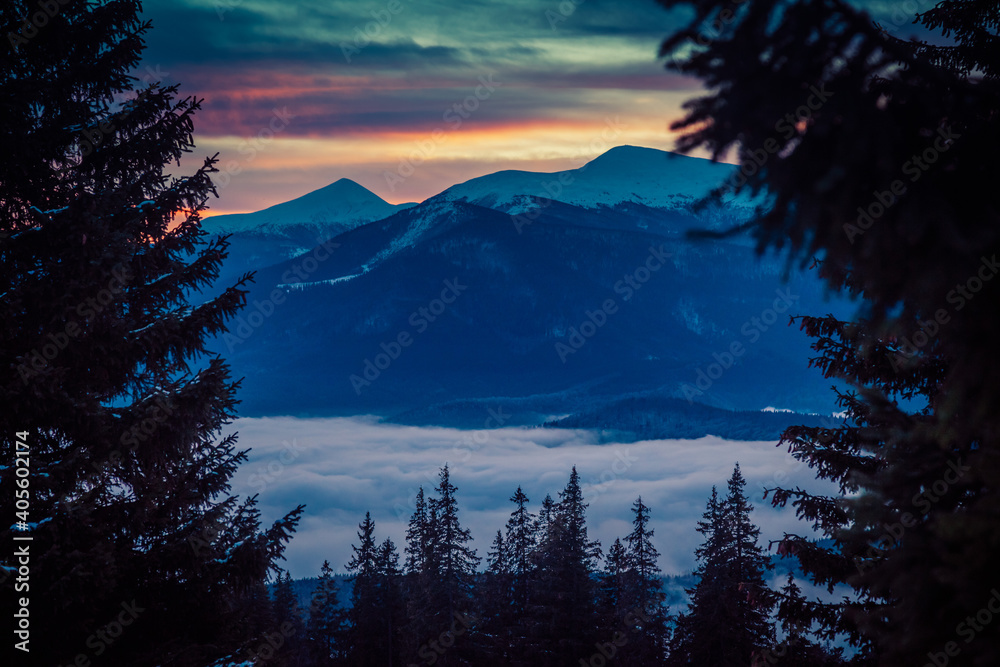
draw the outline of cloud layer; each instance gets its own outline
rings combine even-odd
[[[691,571],[695,565],[693,553],[701,538],[695,528],[713,484],[723,490],[737,460],[747,480],[747,491],[757,508],[753,519],[762,527],[762,540],[778,538],[785,531],[803,533],[810,529],[795,518],[791,507],[777,511],[761,500],[764,488],[780,484],[830,492],[831,486],[816,481],[811,471],[768,442],[730,442],[711,436],[695,440],[652,441],[627,444],[599,444],[595,434],[587,431],[509,428],[479,431],[388,425],[366,418],[307,419],[263,418],[238,420],[232,427],[240,433],[240,446],[252,448],[250,458],[234,479],[233,492],[243,495],[259,493],[263,518],[268,523],[302,502],[307,505],[305,517],[288,550],[288,568],[295,577],[315,576],[325,558],[340,572],[350,557],[358,524],[370,510],[380,539],[390,536],[402,552],[405,532],[417,488],[434,489],[439,468],[448,462],[458,493],[462,522],[471,529],[479,555],[484,556],[497,529],[502,528],[513,506],[507,500],[521,484],[535,511],[546,494],[557,497],[575,464],[583,480],[590,532],[606,546],[630,532],[631,505],[639,494],[650,508],[661,567],[669,575]]]

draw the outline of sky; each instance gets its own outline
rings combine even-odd
[[[458,182],[503,169],[554,171],[577,167],[614,146],[628,144],[670,150],[675,142],[668,124],[682,115],[681,103],[700,92],[700,82],[665,70],[657,54],[660,41],[687,18],[683,10],[668,11],[651,0],[164,0],[145,1],[143,17],[153,22],[138,79],[181,85],[180,93],[204,98],[203,110],[195,117],[196,150],[183,166],[194,170],[205,156],[220,152],[219,200],[212,200],[210,214],[253,211],[294,198],[346,176],[393,203],[421,201]],[[930,0],[867,3],[893,31],[905,27],[900,8],[929,6]]]
[[[323,561],[328,559],[335,571],[344,573],[366,511],[372,512],[378,541],[390,536],[402,554],[414,496],[421,485],[430,496],[441,466],[449,464],[463,525],[470,529],[480,556],[485,557],[497,529],[503,527],[513,507],[508,499],[521,484],[534,513],[547,493],[557,500],[575,464],[581,477],[590,536],[601,540],[605,551],[617,536],[624,538],[631,529],[631,505],[639,495],[650,508],[655,545],[661,554],[660,565],[666,574],[683,574],[695,569],[694,549],[702,542],[696,528],[714,484],[723,492],[734,465],[739,462],[747,482],[746,493],[756,507],[753,519],[762,529],[761,545],[788,532],[808,535],[809,525],[795,518],[792,506],[776,510],[762,499],[764,487],[800,487],[815,493],[835,493],[832,483],[816,480],[814,472],[771,442],[734,442],[710,436],[694,440],[667,440],[632,443],[600,443],[595,433],[581,430],[513,428],[474,431],[383,424],[372,418],[301,419],[280,417],[238,419],[226,432],[239,432],[239,448],[251,448],[249,459],[232,479],[232,492],[243,497],[257,494],[266,526],[304,501],[306,512],[281,564],[296,578],[317,576]]]
[[[505,168],[552,171],[574,167],[614,146],[628,144],[668,149],[673,145],[667,123],[697,83],[666,72],[656,58],[658,44],[671,24],[670,15],[652,0],[625,3],[600,0],[555,1],[317,0],[278,3],[259,0],[159,0],[145,3],[145,17],[154,22],[139,76],[182,84],[181,93],[206,98],[196,121],[197,156],[221,152],[225,183],[212,210],[217,213],[255,210],[300,195],[346,176],[394,203],[423,200],[455,183]]]

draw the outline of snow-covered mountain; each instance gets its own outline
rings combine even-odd
[[[693,227],[715,228],[743,221],[752,209],[752,202],[745,195],[723,194],[723,209],[709,208],[691,216],[692,206],[733,174],[736,167],[655,149],[620,145],[579,168],[558,172],[500,171],[455,185],[417,205],[400,205],[405,214],[391,217],[394,235],[378,253],[352,273],[333,279],[346,280],[367,272],[394,254],[418,244],[423,238],[439,234],[458,219],[456,204],[468,204],[507,214],[518,233],[544,211],[546,220],[560,219],[578,225],[625,230],[635,229],[654,232],[669,237],[679,237]]]
[[[304,226],[331,236],[350,230],[362,224],[387,217],[414,204],[392,205],[351,179],[343,178],[329,185],[292,200],[252,213],[213,216],[204,221],[203,228],[210,233],[259,233],[281,235]]]
[[[782,283],[783,262],[758,258],[747,238],[692,242],[684,234],[689,229],[732,225],[746,220],[748,202],[735,200],[712,211],[693,210],[691,204],[732,175],[733,167],[626,145],[608,152],[581,168],[560,173],[500,172],[459,184],[417,205],[387,209],[388,216],[346,230],[322,246],[317,239],[291,253],[306,237],[288,238],[289,226],[260,226],[235,234],[224,275],[256,270],[248,310],[213,347],[231,362],[235,376],[245,378],[240,394],[244,415],[406,414],[415,422],[452,423],[463,415],[474,422],[489,406],[515,406],[519,423],[536,423],[553,415],[589,415],[648,426],[635,397],[686,399],[697,389],[697,401],[728,409],[759,410],[772,405],[828,412],[828,382],[807,366],[809,340],[795,328],[786,326],[788,314],[837,310],[824,300],[825,288],[815,276],[796,273],[789,284]],[[374,198],[341,181],[339,188],[370,204]],[[275,259],[275,248],[285,244],[284,256]],[[736,342],[745,350],[730,360]],[[280,205],[267,210],[296,210]]]
[[[554,200],[587,209],[612,208],[624,204],[637,204],[651,208],[675,210],[688,208],[733,174],[735,166],[649,148],[630,146],[621,146],[612,149],[577,169],[548,173],[508,170],[472,179],[449,188],[433,199],[467,202],[513,214],[522,213],[534,207],[537,199]],[[750,200],[727,192],[722,199],[727,205],[742,208],[750,206]]]

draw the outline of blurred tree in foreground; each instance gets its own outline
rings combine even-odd
[[[778,549],[797,556],[814,581],[830,586],[848,583],[856,593],[842,604],[785,604],[784,617],[818,621],[831,633],[846,633],[861,650],[856,660],[888,664],[944,664],[958,656],[963,665],[1000,663],[1000,635],[970,627],[1000,581],[993,557],[1000,547],[1000,461],[997,456],[1000,427],[1000,348],[997,344],[1000,214],[990,190],[1000,174],[996,159],[1000,114],[1000,2],[945,0],[913,20],[933,41],[901,41],[852,6],[838,0],[795,2],[776,0],[660,0],[667,7],[685,4],[696,9],[692,23],[664,41],[660,54],[671,58],[669,67],[703,80],[709,93],[686,104],[687,115],[673,126],[682,131],[681,150],[703,147],[719,158],[734,148],[740,167],[719,190],[743,190],[763,198],[757,219],[749,225],[761,248],[788,248],[790,261],[815,259],[830,287],[857,295],[863,304],[853,324],[829,317],[800,320],[820,355],[812,361],[829,377],[846,379],[854,388],[838,396],[848,418],[825,427],[789,429],[782,440],[798,457],[841,486],[839,497],[816,497],[799,490],[774,490],[774,503],[794,502],[799,514],[833,540],[833,549],[805,537],[787,536]]]

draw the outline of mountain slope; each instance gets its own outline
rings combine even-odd
[[[697,400],[727,408],[760,409],[768,405],[827,412],[827,382],[807,368],[808,340],[796,329],[768,318],[763,331],[749,325],[780,298],[782,263],[759,261],[750,247],[734,243],[694,244],[648,231],[622,229],[633,222],[611,210],[597,215],[604,224],[577,225],[544,211],[531,226],[518,231],[505,213],[469,204],[420,206],[338,236],[336,247],[301,280],[297,276],[313,253],[262,270],[232,334],[214,345],[245,379],[241,393],[243,415],[325,415],[369,413],[389,415],[465,399],[549,395],[549,414],[575,413],[582,407],[581,394],[600,403],[638,391],[677,397],[737,341],[747,349]],[[794,312],[813,312],[825,306],[821,282],[809,276],[795,276],[789,286]],[[280,304],[271,300],[277,288]]]
[[[668,405],[679,415],[688,399],[726,409],[760,410],[770,405],[819,413],[832,411],[828,381],[808,366],[809,340],[787,321],[791,313],[846,312],[843,302],[828,303],[822,283],[810,273],[796,273],[784,284],[784,262],[758,257],[745,236],[692,243],[684,233],[693,228],[728,227],[746,220],[747,207],[737,202],[708,213],[694,211],[690,205],[731,173],[731,167],[693,158],[671,158],[662,151],[621,146],[562,178],[563,190],[546,198],[532,195],[530,187],[554,175],[505,171],[461,184],[423,202],[345,231],[326,243],[265,261],[288,237],[265,231],[236,234],[237,246],[252,237],[260,243],[260,253],[231,256],[225,270],[256,269],[246,311],[212,347],[231,362],[236,377],[243,377],[241,411],[246,415],[343,415],[370,413],[404,419],[471,419],[491,406],[511,406],[518,412],[509,423],[537,423],[560,416],[579,415],[579,424]],[[632,417],[614,426],[630,430],[689,427],[681,419]],[[621,402],[636,395],[650,398],[638,403]]]

